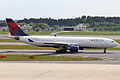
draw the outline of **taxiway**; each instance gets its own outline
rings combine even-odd
[[[103,51],[101,50],[89,50],[79,51],[79,53],[75,53],[73,54],[69,53],[61,54],[57,54],[56,55],[55,50],[0,50],[0,54],[9,54],[13,55],[11,54],[24,55],[28,55],[43,56],[58,56],[73,57],[82,57],[95,58],[99,58],[103,60],[95,61],[36,61],[38,63],[72,63],[76,64],[74,63],[79,64],[120,64],[120,50],[108,50],[107,53],[103,53]],[[6,61],[8,62],[12,62],[27,63],[34,63],[35,61]],[[1,60],[0,62],[2,62]]]
[[[119,73],[120,75],[120,65],[110,65],[94,64],[64,64],[60,63],[60,64],[42,63],[26,63],[28,64],[24,63],[0,63],[0,69],[1,67],[0,72],[1,72],[0,75],[0,79],[3,80],[119,80],[120,78]]]

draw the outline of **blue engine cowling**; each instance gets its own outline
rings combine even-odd
[[[70,51],[73,52],[78,52],[79,48],[79,46],[70,46]]]

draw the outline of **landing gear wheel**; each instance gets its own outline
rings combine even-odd
[[[59,50],[56,50],[56,53],[59,53]]]
[[[66,53],[68,51],[66,50],[56,50],[56,53]]]

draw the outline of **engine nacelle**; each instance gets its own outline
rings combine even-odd
[[[79,48],[79,46],[70,46],[70,51],[73,52],[78,52]]]

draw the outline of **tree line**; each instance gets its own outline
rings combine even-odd
[[[47,27],[53,27],[57,29],[58,26],[75,26],[81,23],[82,23],[86,24],[88,28],[93,28],[95,32],[96,31],[120,31],[120,17],[107,17],[91,16],[83,16],[81,17],[76,18],[72,19],[74,18],[63,19],[59,19],[43,18],[32,18],[28,19],[26,18],[22,20],[18,20],[17,23],[22,26],[22,25],[27,24],[32,25],[30,26],[34,26],[34,28],[39,27],[37,26],[41,26],[43,29],[44,27],[40,25],[43,25]],[[1,22],[0,20],[0,26],[6,26],[5,22],[3,21]]]

